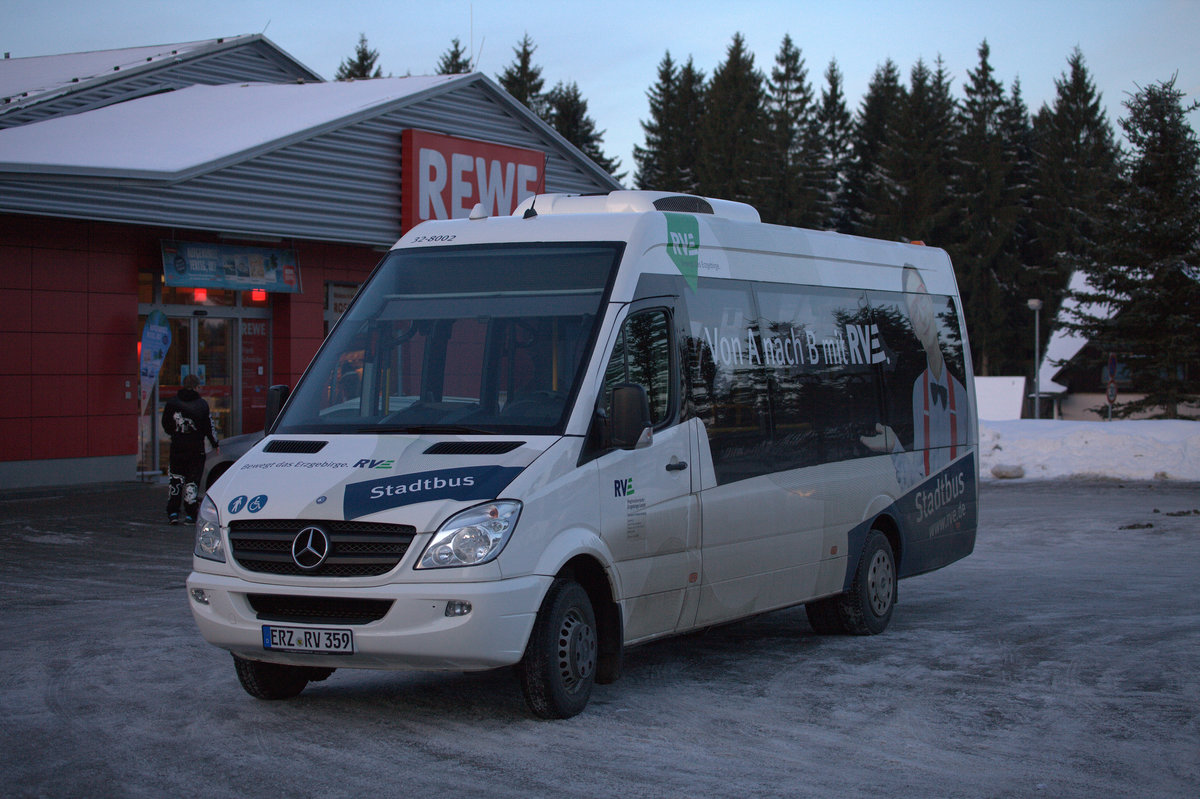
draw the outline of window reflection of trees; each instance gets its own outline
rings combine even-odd
[[[914,332],[902,299],[900,295],[879,293],[875,309],[875,323],[878,327],[880,336],[890,349],[889,357],[893,360],[881,376],[881,389],[885,400],[881,415],[881,425],[890,426],[906,449],[911,449],[914,435],[914,422],[911,404],[913,383],[926,367],[927,357]]]
[[[652,423],[656,425],[666,420],[671,408],[670,349],[670,318],[664,310],[657,309],[636,314],[627,320],[621,331],[606,369],[605,380],[605,403],[610,403],[612,388],[622,383],[634,383],[644,387],[648,398]]]
[[[956,307],[951,297],[945,299],[945,310],[937,314],[939,323],[939,338],[942,350],[951,371],[958,380],[963,381],[965,370],[963,354],[960,322]]]
[[[912,386],[926,367],[926,355],[914,333],[901,293],[736,283],[730,280],[717,287],[705,286],[687,298],[693,335],[687,341],[693,410],[706,424],[719,482],[725,483],[771,472],[873,455],[862,443],[862,437],[875,435],[877,423],[891,426],[906,448],[912,449],[913,431]],[[942,347],[952,372],[963,375],[962,347],[951,299],[940,297],[948,310],[939,316]],[[715,346],[731,346],[736,339],[742,350],[742,361],[712,350]],[[781,363],[767,355],[768,348],[780,355],[776,342],[790,341],[784,352],[791,362]],[[854,326],[859,349],[852,358],[847,326]],[[749,356],[751,340],[759,356],[757,363]],[[840,357],[828,359],[826,345],[840,353]],[[812,344],[820,354],[814,363],[808,348]],[[803,358],[794,355],[797,342],[804,348]]]
[[[629,381],[644,386],[648,396],[652,421],[657,424],[665,419],[669,409],[670,365],[669,332],[666,313],[660,310],[635,315],[627,324],[626,335]]]

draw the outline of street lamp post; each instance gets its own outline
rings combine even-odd
[[[1027,306],[1034,311],[1035,319],[1035,348],[1034,371],[1034,419],[1040,419],[1040,313],[1043,303],[1041,299],[1028,299]]]

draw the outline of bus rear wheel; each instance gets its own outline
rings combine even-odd
[[[845,593],[806,604],[806,612],[811,626],[819,634],[846,633],[856,635],[870,635],[882,633],[889,624],[898,597],[897,572],[893,550],[886,536],[878,530],[873,530],[867,537],[850,589]]]

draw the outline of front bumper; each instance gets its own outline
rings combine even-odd
[[[553,578],[544,575],[474,583],[393,584],[366,588],[302,587],[254,584],[232,577],[193,572],[187,580],[189,603],[202,636],[211,643],[246,658],[286,664],[346,668],[476,671],[512,665],[521,659],[541,601]],[[246,596],[250,593],[393,600],[385,617],[367,624],[307,624],[260,620]],[[353,629],[355,653],[342,655],[285,653],[263,649],[262,625],[266,624],[296,627],[332,627]],[[470,602],[473,610],[465,616],[446,616],[446,603],[457,600]],[[207,604],[196,599],[195,590],[203,591]]]

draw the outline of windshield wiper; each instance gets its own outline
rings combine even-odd
[[[482,434],[493,435],[494,431],[459,425],[421,424],[414,424],[410,425],[383,425],[360,428],[355,432],[365,434],[439,433],[448,434]]]

